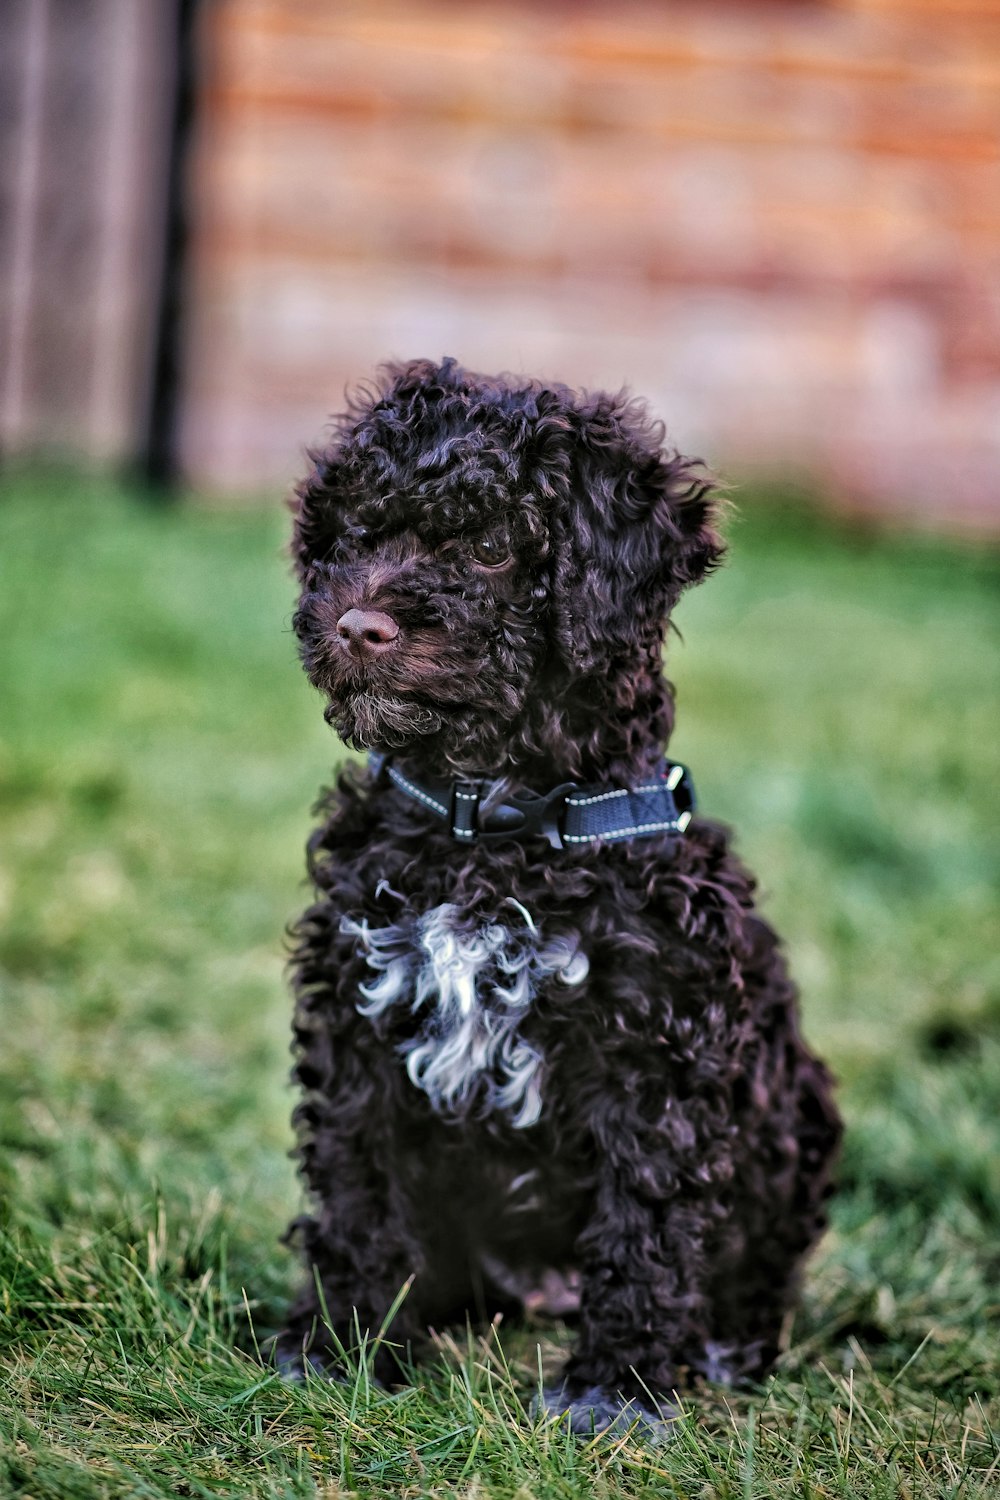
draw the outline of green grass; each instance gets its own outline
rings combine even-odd
[[[340,753],[295,665],[279,505],[235,513],[149,509],[109,485],[51,474],[10,480],[0,504],[0,991],[0,1191],[2,1195],[0,1496],[57,1497],[433,1495],[533,1500],[578,1496],[987,1496],[1000,1491],[997,1414],[1000,1307],[1000,974],[995,952],[998,570],[984,555],[906,539],[876,540],[751,504],[732,531],[732,565],[682,605],[670,664],[681,695],[676,753],[693,765],[703,808],[733,821],[802,981],[807,1032],[838,1069],[849,1130],[833,1228],[813,1262],[782,1366],[760,1392],[690,1394],[672,1444],[651,1450],[634,1440],[582,1444],[527,1419],[523,1403],[568,1336],[553,1326],[442,1336],[440,1358],[398,1394],[371,1389],[362,1360],[354,1386],[286,1388],[256,1363],[252,1341],[276,1327],[297,1272],[276,1239],[300,1200],[291,1165],[282,929],[304,901],[302,851],[312,798]]]

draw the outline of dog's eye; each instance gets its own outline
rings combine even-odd
[[[363,526],[353,526],[345,534],[343,538],[343,544],[346,550],[355,553],[362,553],[371,550],[374,540],[371,530]]]
[[[485,568],[498,568],[510,561],[510,550],[508,546],[497,538],[483,537],[473,542],[470,550],[475,561]]]

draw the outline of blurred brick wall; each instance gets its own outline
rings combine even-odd
[[[783,3],[537,3],[430,0],[219,0],[206,8],[183,454],[191,478],[224,491],[284,484],[350,383],[383,358],[450,353],[476,368],[517,370],[602,387],[626,383],[649,397],[678,442],[731,472],[796,470],[817,477],[845,503],[1000,531],[1000,4],[992,0],[787,0]]]

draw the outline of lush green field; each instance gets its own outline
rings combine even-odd
[[[838,1069],[849,1130],[833,1230],[815,1259],[780,1371],[759,1393],[693,1392],[671,1445],[651,1451],[635,1440],[580,1442],[527,1420],[523,1403],[566,1335],[552,1326],[442,1337],[440,1361],[399,1393],[317,1385],[289,1389],[257,1364],[252,1342],[274,1328],[297,1273],[276,1240],[299,1198],[291,1166],[282,929],[303,901],[301,852],[314,793],[340,753],[295,665],[280,507],[237,513],[150,510],[107,486],[51,476],[10,482],[0,503],[0,988],[0,1190],[2,1197],[0,1493],[34,1497],[438,1495],[536,1500],[574,1496],[983,1496],[1000,1493],[997,1398],[1000,1381],[1000,981],[995,904],[998,683],[997,571],[983,556],[917,541],[874,542],[756,508],[732,529],[732,565],[682,605],[671,660],[681,699],[675,752],[693,766],[704,809],[734,821],[803,984],[807,1030]]]

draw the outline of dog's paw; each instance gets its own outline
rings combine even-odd
[[[305,1353],[301,1350],[275,1349],[271,1362],[280,1379],[288,1384],[302,1384],[307,1380],[307,1375],[326,1379],[337,1380],[343,1378],[316,1355]]]
[[[355,1383],[356,1376],[354,1372],[340,1365],[334,1357],[316,1352],[304,1350],[300,1345],[277,1340],[269,1352],[268,1361],[281,1380],[289,1384],[302,1385],[309,1379],[321,1380],[341,1385],[351,1385]],[[366,1383],[379,1389],[384,1389],[384,1383],[369,1372]]]
[[[657,1411],[638,1398],[629,1399],[595,1386],[573,1395],[565,1385],[544,1388],[532,1401],[530,1409],[532,1417],[544,1416],[549,1419],[567,1418],[569,1429],[576,1436],[589,1437],[601,1434],[622,1435],[634,1429],[636,1436],[648,1442],[658,1443],[670,1438],[673,1421],[679,1413],[675,1407],[665,1403]]]

